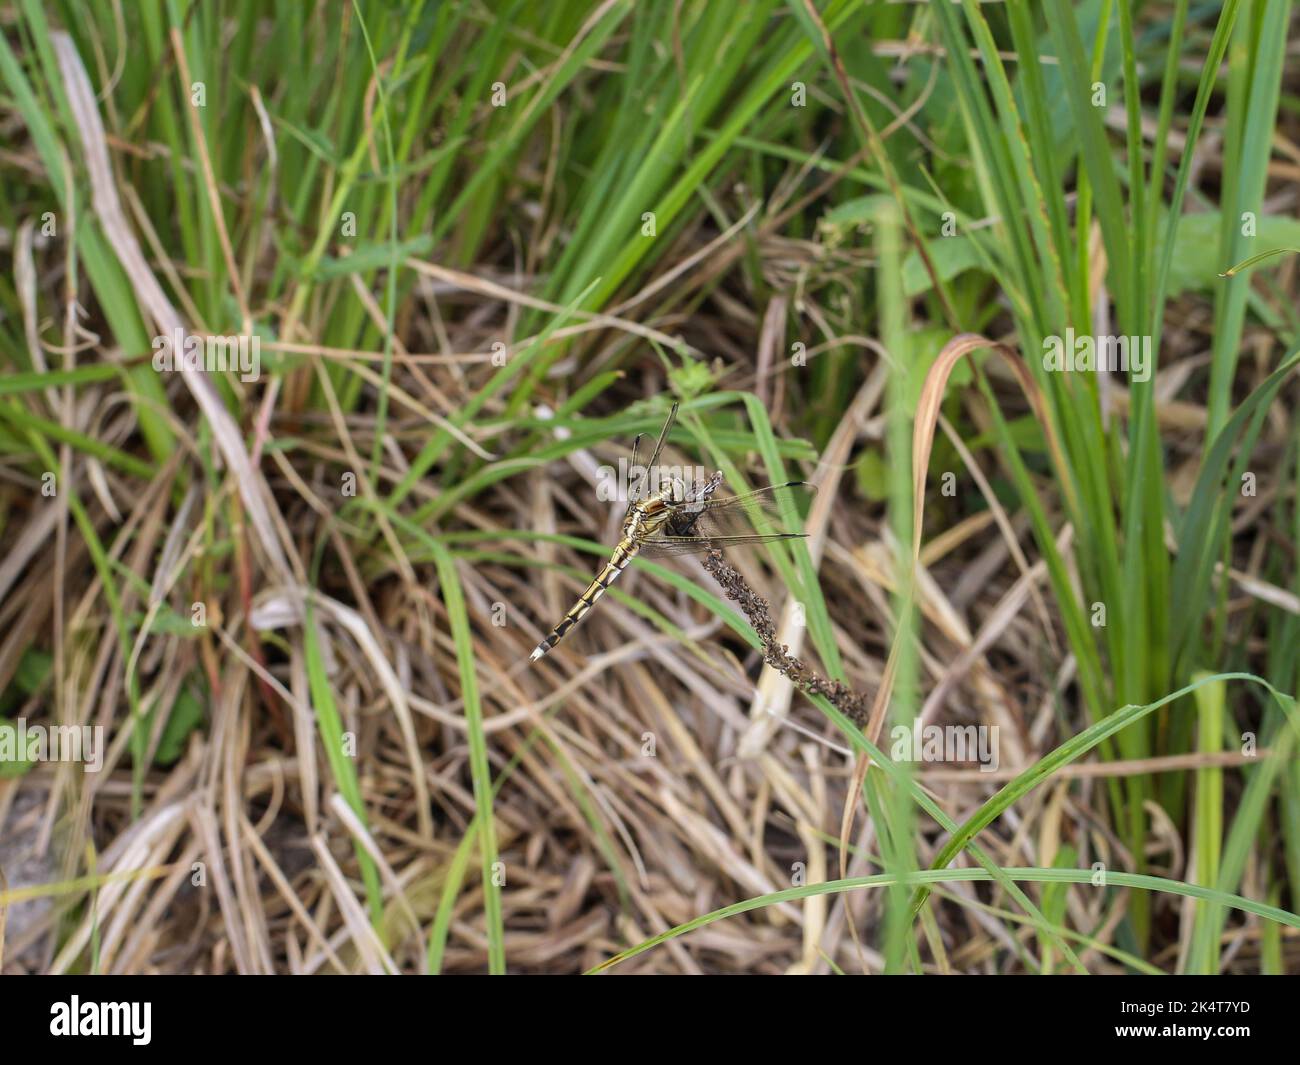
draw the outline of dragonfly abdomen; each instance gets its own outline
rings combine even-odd
[[[631,541],[626,539],[618,545],[609,561],[552,631],[535,649],[530,656],[530,661],[535,661],[543,656],[561,640],[586,614],[609,586],[627,566],[636,553],[638,547]]]

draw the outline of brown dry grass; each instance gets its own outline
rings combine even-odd
[[[88,553],[63,514],[32,506],[32,483],[9,479],[0,683],[11,683],[21,649],[52,639],[64,672],[25,705],[28,718],[105,723],[115,741],[102,774],[49,765],[0,784],[1,859],[11,895],[93,867],[97,885],[10,907],[5,970],[55,972],[81,967],[95,922],[103,972],[421,970],[423,939],[458,843],[473,814],[464,720],[446,616],[426,564],[399,565],[362,553],[333,526],[337,479],[350,451],[368,451],[367,414],[326,421],[274,416],[273,435],[292,430],[298,448],[272,454],[267,476],[291,569],[307,572],[311,545],[323,540],[321,628],[332,658],[331,681],[350,732],[389,906],[378,937],[364,919],[352,847],[357,825],[337,798],[313,734],[299,608],[246,543],[231,555],[204,559],[198,531],[204,507],[229,503],[229,482],[174,503],[170,468],[135,499],[112,470],[85,471],[92,520],[104,537],[121,527],[119,563],[138,579],[123,608],[141,612],[158,596],[183,606],[192,591],[171,583],[187,562],[206,574],[210,633],[197,641],[164,635],[145,640],[133,665],[146,699],[171,706],[181,677],[201,667],[215,692],[208,721],[173,767],[148,771],[140,817],[131,818],[122,660]],[[579,579],[522,567],[508,556],[459,566],[474,626],[493,770],[518,762],[497,796],[507,954],[512,970],[584,970],[625,946],[729,901],[786,887],[798,862],[808,883],[833,875],[835,834],[853,764],[834,730],[796,694],[774,728],[754,698],[755,654],[744,654],[694,605],[642,574],[621,585],[684,630],[686,646],[668,638],[611,599],[536,669],[521,668],[531,646],[579,589]],[[927,550],[921,582],[924,678],[951,694],[941,719],[1003,725],[1003,772],[927,766],[920,778],[959,821],[1003,779],[1058,742],[1057,694],[1069,671],[1045,672],[1045,634],[1026,603],[1043,581],[1041,565],[1019,575],[1007,542],[972,520]],[[882,897],[865,892],[778,906],[715,925],[633,961],[628,970],[783,972],[858,965],[847,922],[871,933]],[[883,670],[890,562],[896,548],[873,509],[845,488],[827,522],[823,585],[851,677],[875,692]],[[1239,763],[1197,755],[1134,766],[1079,767],[1019,807],[1006,831],[986,840],[1000,864],[1047,864],[1062,838],[1084,836],[1121,867],[1124,851],[1087,808],[1100,774]],[[505,484],[455,508],[453,522],[468,529],[529,528],[610,539],[610,513],[586,506],[582,473]],[[974,884],[952,888],[971,904],[944,908],[951,951],[936,967],[990,972],[1024,928],[987,913]],[[444,967],[451,972],[485,968],[481,895],[471,875],[457,898]],[[108,440],[127,440],[130,425],[108,386],[83,389],[82,408]],[[1170,832],[1152,846],[1151,868],[1177,878],[1186,873],[1182,842]],[[1070,900],[1075,922],[1104,930],[1120,916],[1084,892]],[[859,819],[850,876],[870,870],[875,841],[872,822]],[[754,320],[717,311],[706,327],[761,343]],[[394,388],[429,397],[422,369],[398,355]],[[424,821],[399,708],[404,703],[432,816]],[[493,299],[461,295],[443,303],[448,319],[499,309]],[[784,596],[752,558],[739,560],[749,582],[778,604]],[[1258,946],[1253,928],[1235,932],[1234,956],[1248,966]],[[542,546],[536,553],[589,571],[591,557]],[[394,440],[418,439],[424,421],[398,417]],[[860,404],[855,432],[869,432],[874,408]],[[931,859],[942,834],[923,833],[921,859]],[[252,608],[265,642],[256,654],[247,619]],[[574,466],[617,459],[618,442]],[[471,328],[452,342],[469,351],[482,338]],[[1080,956],[1096,972],[1114,964],[1087,950]],[[506,626],[491,623],[495,603],[509,604]],[[660,387],[647,364],[640,390]],[[207,885],[191,883],[202,862]]]

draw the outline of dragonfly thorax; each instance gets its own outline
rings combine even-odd
[[[624,521],[623,534],[626,542],[635,545],[646,539],[666,532],[675,535],[685,535],[694,531],[692,527],[702,505],[713,493],[722,481],[722,473],[717,473],[709,479],[688,484],[675,478],[647,497],[630,504]]]
[[[668,504],[675,497],[672,486],[666,486],[646,499],[633,502],[629,507],[624,521],[623,536],[634,543],[661,530],[670,517],[671,511]]]

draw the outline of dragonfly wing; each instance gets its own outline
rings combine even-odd
[[[803,482],[771,486],[741,495],[670,504],[672,513],[664,530],[666,536],[723,537],[743,535],[758,530],[766,535],[779,528],[788,528],[791,522],[797,523],[816,486]]]
[[[666,536],[651,538],[643,541],[638,551],[638,555],[651,558],[703,553],[712,549],[724,550],[733,547],[769,544],[777,542],[802,539],[805,534],[786,533],[766,534],[704,536]]]
[[[630,469],[636,469],[639,464],[639,456],[641,447],[641,443],[646,434],[642,433],[637,435],[634,440],[630,464]],[[639,498],[639,496],[635,496],[632,498]]]
[[[652,454],[647,464],[647,469],[652,469],[658,461],[664,445],[675,422],[678,409],[678,402],[673,402]]]
[[[798,509],[807,505],[816,493],[816,485],[809,482],[792,481],[777,485],[772,485],[739,495],[714,497],[702,501],[701,505],[707,509],[721,509],[739,506],[767,510],[778,506],[788,501]]]

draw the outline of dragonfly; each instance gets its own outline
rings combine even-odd
[[[806,533],[775,532],[756,533],[751,530],[773,520],[780,521],[787,507],[797,513],[816,490],[814,485],[796,480],[735,496],[714,496],[723,479],[721,472],[691,484],[675,476],[651,491],[647,486],[677,416],[678,404],[673,404],[646,468],[646,474],[625,511],[621,537],[610,558],[567,613],[533,651],[529,662],[537,661],[561,641],[584,617],[635,557],[668,557],[740,546],[767,544],[806,538]],[[631,467],[636,469],[642,436],[634,441]]]

